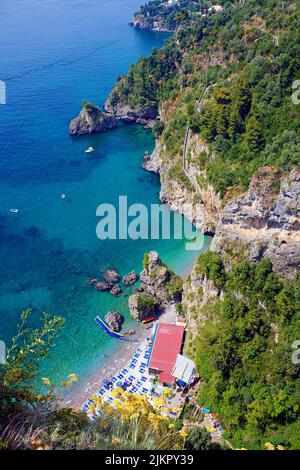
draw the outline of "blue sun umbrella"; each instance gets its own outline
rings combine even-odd
[[[116,383],[116,386],[121,387],[122,387],[123,383],[119,381],[119,382]]]
[[[105,385],[108,385],[110,381],[106,378],[104,378],[102,382],[104,386]]]

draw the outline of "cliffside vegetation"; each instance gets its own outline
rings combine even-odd
[[[299,135],[300,117],[298,107],[292,103],[292,84],[299,76],[300,43],[299,38],[299,11],[292,0],[249,0],[241,5],[237,2],[225,2],[223,11],[193,18],[171,37],[161,50],[154,50],[148,58],[141,58],[117,84],[111,95],[111,101],[142,107],[156,106],[160,109],[162,124],[156,125],[154,131],[165,146],[162,157],[167,164],[178,169],[173,171],[184,186],[189,184],[182,175],[182,153],[186,124],[191,128],[198,140],[209,146],[209,151],[194,153],[189,160],[199,171],[198,177],[199,184],[204,187],[209,183],[224,197],[229,189],[245,190],[254,171],[261,166],[274,165],[284,171],[299,163],[300,147]],[[199,110],[195,112],[195,105],[205,83],[211,84],[203,99]],[[150,12],[157,7],[157,1],[142,7]],[[169,9],[159,9],[160,14]]]
[[[225,435],[235,447],[251,449],[264,448],[266,442],[292,449],[298,449],[300,440],[300,367],[292,361],[293,342],[300,338],[300,275],[293,281],[281,281],[273,271],[271,263],[266,259],[256,263],[241,262],[234,264],[230,272],[226,272],[220,256],[212,252],[201,254],[195,267],[195,272],[210,279],[223,293],[222,297],[216,297],[196,312],[201,324],[193,349],[196,364],[203,382],[199,388],[198,399],[199,404],[210,407],[218,414],[226,429]],[[201,297],[204,292],[200,291],[195,296]]]

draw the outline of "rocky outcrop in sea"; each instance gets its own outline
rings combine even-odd
[[[111,268],[104,272],[103,276],[105,280],[108,284],[112,284],[119,281],[120,277],[119,273],[113,268]]]
[[[119,332],[121,329],[123,321],[124,320],[122,315],[118,312],[114,311],[109,311],[105,316],[105,320],[109,327],[112,331]]]
[[[114,116],[110,114],[104,112],[100,110],[100,108],[96,106],[91,103],[85,103],[83,108],[78,117],[72,120],[69,127],[69,131],[70,135],[81,135],[102,132],[115,128],[117,124],[117,122]]]
[[[152,251],[144,256],[144,268],[140,275],[140,285],[135,294],[129,297],[128,303],[130,311],[133,317],[140,320],[150,315],[154,315],[162,311],[171,303],[181,301],[182,287],[182,282],[181,278],[170,270],[161,261],[157,252]]]
[[[123,276],[123,284],[126,286],[130,286],[134,284],[138,281],[139,276],[138,275],[135,271],[131,271],[128,275]]]

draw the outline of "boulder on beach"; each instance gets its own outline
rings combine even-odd
[[[134,271],[131,271],[129,274],[124,276],[123,279],[123,284],[127,286],[128,285],[132,285],[137,282],[138,278],[138,274]]]
[[[122,292],[122,290],[120,286],[118,285],[120,284],[116,284],[111,288],[110,292],[112,295],[117,296],[121,294]]]
[[[113,311],[109,311],[105,316],[105,320],[109,327],[112,331],[118,332],[121,330],[121,326],[123,322],[123,317],[119,312]]]
[[[105,280],[108,284],[112,284],[119,281],[120,277],[118,272],[113,268],[109,268],[103,275],[103,276]]]

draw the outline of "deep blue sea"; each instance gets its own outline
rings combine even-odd
[[[133,269],[140,271],[144,252],[154,249],[158,251],[162,259],[178,273],[186,274],[198,253],[194,251],[185,251],[185,240],[100,241],[96,236],[96,207],[102,203],[117,203],[119,195],[127,195],[129,203],[158,204],[159,176],[144,172],[141,167],[144,151],[154,149],[154,140],[151,132],[138,125],[121,125],[118,129],[108,133],[72,139],[68,134],[69,121],[78,114],[83,100],[90,100],[102,106],[118,75],[123,74],[140,56],[150,54],[152,47],[160,47],[166,38],[164,34],[133,30],[127,23],[140,5],[141,0],[0,0],[0,80],[5,81],[7,89],[7,105],[0,105],[0,275],[0,338],[7,342],[15,332],[20,311],[31,306],[36,322],[42,311],[63,316],[66,321],[64,331],[50,358],[43,366],[43,374],[58,382],[72,372],[82,376],[88,368],[100,367],[105,354],[115,347],[115,341],[99,330],[93,318],[98,314],[104,316],[107,310],[119,310],[126,318],[125,326],[133,326],[127,306],[127,299],[132,289],[127,289],[121,297],[115,298],[110,293],[99,293],[87,285],[89,277],[100,277],[101,270],[114,265],[122,275]],[[88,155],[83,152],[89,146],[96,148],[93,154]],[[19,213],[10,212],[10,208],[19,208]],[[65,193],[66,199],[60,199],[60,193]],[[210,241],[207,237],[206,248]]]

